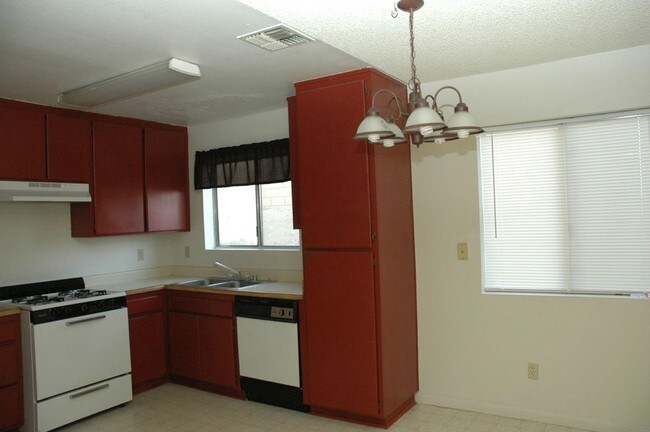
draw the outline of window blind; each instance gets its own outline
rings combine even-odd
[[[612,118],[487,133],[479,137],[479,153],[482,237],[483,287],[486,291],[614,294],[627,293],[649,293],[650,282],[650,116],[644,114]]]

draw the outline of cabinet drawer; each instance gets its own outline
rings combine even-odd
[[[8,322],[4,322],[0,321],[0,345],[13,342],[17,340],[18,330],[18,320],[13,320]]]
[[[0,345],[0,388],[3,387],[15,384],[19,381],[19,363],[20,359],[18,351],[20,349],[18,344],[10,344],[8,345]]]
[[[148,293],[131,297],[127,297],[128,316],[134,316],[147,313],[151,313],[163,311],[165,307],[165,299],[163,294],[159,293],[152,294]]]
[[[200,296],[181,296],[175,295],[170,297],[169,309],[175,311],[194,314],[229,317],[233,317],[233,300],[225,298],[219,299],[213,295],[207,294]]]

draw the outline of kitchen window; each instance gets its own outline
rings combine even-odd
[[[478,138],[480,180],[483,292],[518,293],[611,295],[649,297],[650,289],[650,117],[648,112],[622,114],[492,130]]]
[[[300,243],[298,230],[293,229],[293,209],[292,204],[289,139],[285,138],[271,141],[255,143],[196,152],[194,179],[195,189],[203,189],[205,244],[206,249],[213,249],[223,247],[246,248],[298,248]]]
[[[299,247],[299,231],[293,228],[293,219],[291,195],[291,181],[286,182],[257,185],[236,186],[203,190],[205,233],[206,250],[221,247],[238,247],[293,248]]]

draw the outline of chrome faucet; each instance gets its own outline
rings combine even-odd
[[[228,266],[217,261],[214,262],[214,267],[220,267],[228,271],[234,275],[236,276],[237,280],[241,280],[241,271]]]

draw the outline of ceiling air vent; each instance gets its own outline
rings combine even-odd
[[[313,41],[314,39],[284,24],[280,24],[240,36],[238,38],[269,51],[275,51]]]

